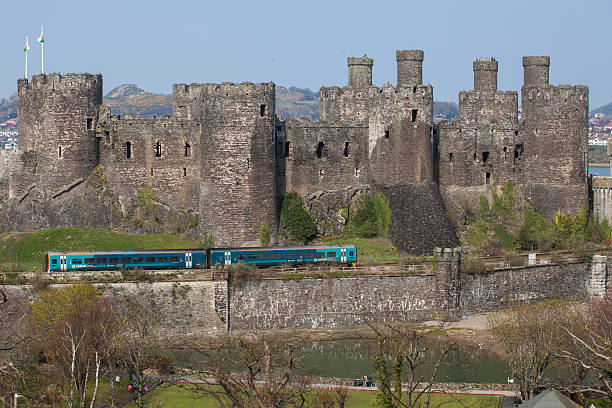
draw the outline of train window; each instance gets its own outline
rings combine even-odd
[[[168,257],[158,257],[158,262],[166,262],[168,261]]]
[[[316,258],[323,258],[325,257],[325,253],[323,252],[318,252],[320,253],[316,253]]]
[[[148,263],[154,263],[155,261],[155,257],[146,257],[145,260]]]
[[[94,258],[85,258],[84,260],[85,264],[93,264],[94,262]]]
[[[354,256],[354,251],[350,251],[349,254],[349,256],[352,256],[350,257]]]
[[[269,255],[267,254],[260,254],[259,257],[259,259],[264,260],[265,260],[269,259]]]
[[[170,261],[173,262],[180,262],[180,258],[177,256],[172,256],[171,258],[170,256]]]
[[[132,263],[143,263],[143,258],[139,257],[135,257],[132,259]]]
[[[131,263],[131,258],[129,257],[122,257],[121,260],[122,263]]]
[[[335,257],[338,255],[334,252],[327,252],[327,257]]]
[[[74,259],[70,262],[73,264],[82,264],[82,260],[80,259]]]
[[[52,259],[51,262],[53,265],[57,265],[57,259]]]
[[[281,259],[281,254],[275,253],[277,254],[271,254],[270,257],[272,259]]]
[[[244,261],[246,259],[245,256],[246,255],[237,255],[237,260],[241,260]]]
[[[96,258],[95,261],[96,264],[105,264],[107,263],[107,259],[105,258]]]
[[[296,253],[295,254],[294,252],[293,257],[297,259],[297,258],[301,258],[299,259],[303,258],[302,254]]]
[[[281,259],[289,259],[290,255],[291,254],[286,253],[282,253],[281,255]]]
[[[257,260],[258,258],[258,256],[256,255],[248,255],[248,260]]]
[[[119,262],[119,258],[115,257],[111,258],[109,258],[109,263],[117,263]]]
[[[304,256],[306,258],[314,258],[315,256],[315,254],[311,252],[307,252],[309,253],[305,253]]]

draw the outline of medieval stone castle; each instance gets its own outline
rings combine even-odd
[[[430,252],[434,246],[454,246],[457,240],[448,209],[477,205],[480,196],[488,194],[492,186],[513,180],[527,201],[547,217],[556,211],[575,212],[588,202],[586,165],[588,109],[588,87],[549,84],[549,57],[523,57],[524,77],[519,118],[518,92],[497,90],[498,62],[492,59],[474,61],[474,89],[459,94],[459,117],[452,122],[433,123],[433,87],[422,83],[423,50],[397,51],[397,85],[372,86],[372,58],[348,58],[348,86],[320,88],[320,120],[284,119],[275,116],[275,83],[174,84],[172,114],[154,119],[115,116],[102,102],[102,74],[47,74],[18,80],[19,152],[0,156],[0,190],[3,196],[3,222],[9,229],[20,230],[66,225],[151,231],[171,226],[179,232],[190,228],[196,236],[214,235],[216,245],[240,245],[257,242],[261,224],[269,223],[275,243],[279,229],[279,198],[291,190],[300,193],[323,233],[335,234],[342,223],[339,210],[367,191],[382,191],[389,199],[392,211],[390,235],[400,249],[417,253]]]

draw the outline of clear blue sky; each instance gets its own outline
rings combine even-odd
[[[367,55],[374,59],[374,84],[379,85],[396,82],[395,49],[422,49],[425,53],[423,82],[434,85],[434,99],[457,102],[458,91],[473,88],[472,60],[493,55],[500,62],[499,89],[520,91],[523,76],[521,58],[525,55],[551,55],[550,82],[589,85],[591,109],[612,101],[612,0],[458,0],[338,1],[332,0],[168,1],[105,0],[101,1],[65,0],[24,2],[3,2],[0,34],[3,60],[0,66],[0,98],[7,97],[16,90],[16,79],[24,74],[24,43],[26,34],[30,36],[30,75],[40,71],[40,46],[36,41],[42,24],[45,28],[45,71],[50,72],[101,72],[104,76],[104,93],[123,83],[134,83],[148,91],[170,93],[173,83],[240,81],[264,82],[273,81],[280,85],[317,89],[322,85],[345,85],[347,81],[346,57]]]

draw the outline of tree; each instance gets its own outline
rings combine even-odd
[[[429,342],[434,331],[438,333],[441,327],[431,328],[421,328],[414,326],[386,325],[382,327],[371,326],[372,330],[375,332],[378,346],[373,363],[377,375],[379,392],[376,397],[376,406],[384,408],[414,407],[427,408],[431,403],[431,393],[435,386],[439,368],[445,365],[450,352],[455,349],[454,343],[447,341],[438,342],[436,346]],[[429,352],[433,347],[439,347],[437,356],[432,361],[429,357]],[[428,364],[432,364],[430,370],[424,369]],[[406,395],[401,391],[404,385],[406,389]]]
[[[303,339],[296,337],[284,337],[249,333],[239,336],[225,336],[207,343],[193,343],[185,347],[204,356],[203,376],[214,378],[203,385],[195,385],[194,392],[209,394],[216,399],[220,407],[263,408],[304,407],[306,403],[305,387],[307,381],[297,373],[302,368],[300,358],[296,356],[296,349],[303,344]],[[322,399],[328,401],[327,396]]]
[[[602,299],[595,299],[583,307],[574,309],[572,317],[563,328],[570,341],[569,347],[564,347],[560,350],[559,354],[573,362],[586,371],[594,372],[597,376],[601,385],[597,388],[591,388],[587,390],[599,392],[606,395],[608,399],[612,399],[612,295],[608,294]],[[586,391],[583,387],[580,391]]]
[[[545,370],[558,355],[559,350],[564,346],[565,333],[563,327],[567,325],[568,308],[566,304],[556,301],[549,301],[530,305],[524,304],[518,305],[512,308],[489,316],[489,323],[493,332],[499,339],[507,354],[510,371],[513,378],[518,381],[523,401],[531,398],[538,387],[543,384]]]
[[[290,192],[283,198],[280,217],[282,222],[288,233],[290,240],[299,243],[307,243],[316,237],[317,231],[316,225],[312,217],[304,207],[301,197],[296,192]]]
[[[90,372],[94,371],[94,387],[92,395],[89,397],[90,407],[93,408],[96,400],[103,357],[108,356],[108,351],[113,345],[120,326],[116,312],[112,304],[99,297],[92,285],[82,284],[66,286],[60,289],[49,289],[42,291],[32,305],[31,320],[34,332],[42,338],[45,355],[62,370],[64,377],[68,379],[68,388],[65,392],[65,398],[69,407],[85,407],[88,401],[87,390]]]

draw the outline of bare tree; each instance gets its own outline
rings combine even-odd
[[[299,337],[282,337],[249,333],[241,336],[226,336],[209,343],[203,343],[188,347],[204,356],[204,370],[201,375],[211,377],[202,385],[197,385],[194,391],[211,395],[216,399],[220,407],[263,408],[305,407],[306,402],[306,389],[307,382],[304,377],[298,374],[301,367],[301,360],[296,355],[296,349],[305,342]]]
[[[567,325],[568,311],[568,304],[556,301],[548,301],[530,305],[522,304],[501,312],[489,316],[489,322],[493,332],[498,338],[503,346],[508,357],[508,363],[512,377],[518,382],[523,400],[531,398],[538,387],[544,385],[544,372],[558,355],[559,350],[566,344],[567,337],[563,327]]]
[[[436,345],[432,344],[434,331],[437,335],[442,327],[430,328],[421,328],[416,326],[388,324],[382,327],[370,326],[375,333],[378,346],[374,360],[374,366],[377,374],[379,391],[376,398],[377,406],[387,408],[405,407],[410,408],[428,408],[432,403],[431,394],[435,386],[439,368],[446,365],[449,355],[455,348],[455,344],[447,339],[437,339]],[[432,358],[432,349],[438,347],[436,355]],[[404,386],[407,393],[401,392]]]
[[[562,347],[558,354],[573,362],[585,372],[595,372],[600,383],[600,387],[580,387],[578,391],[594,391],[603,394],[612,400],[612,295],[608,294],[602,299],[596,299],[581,307],[574,308],[571,318],[563,328],[569,339],[568,347]]]

